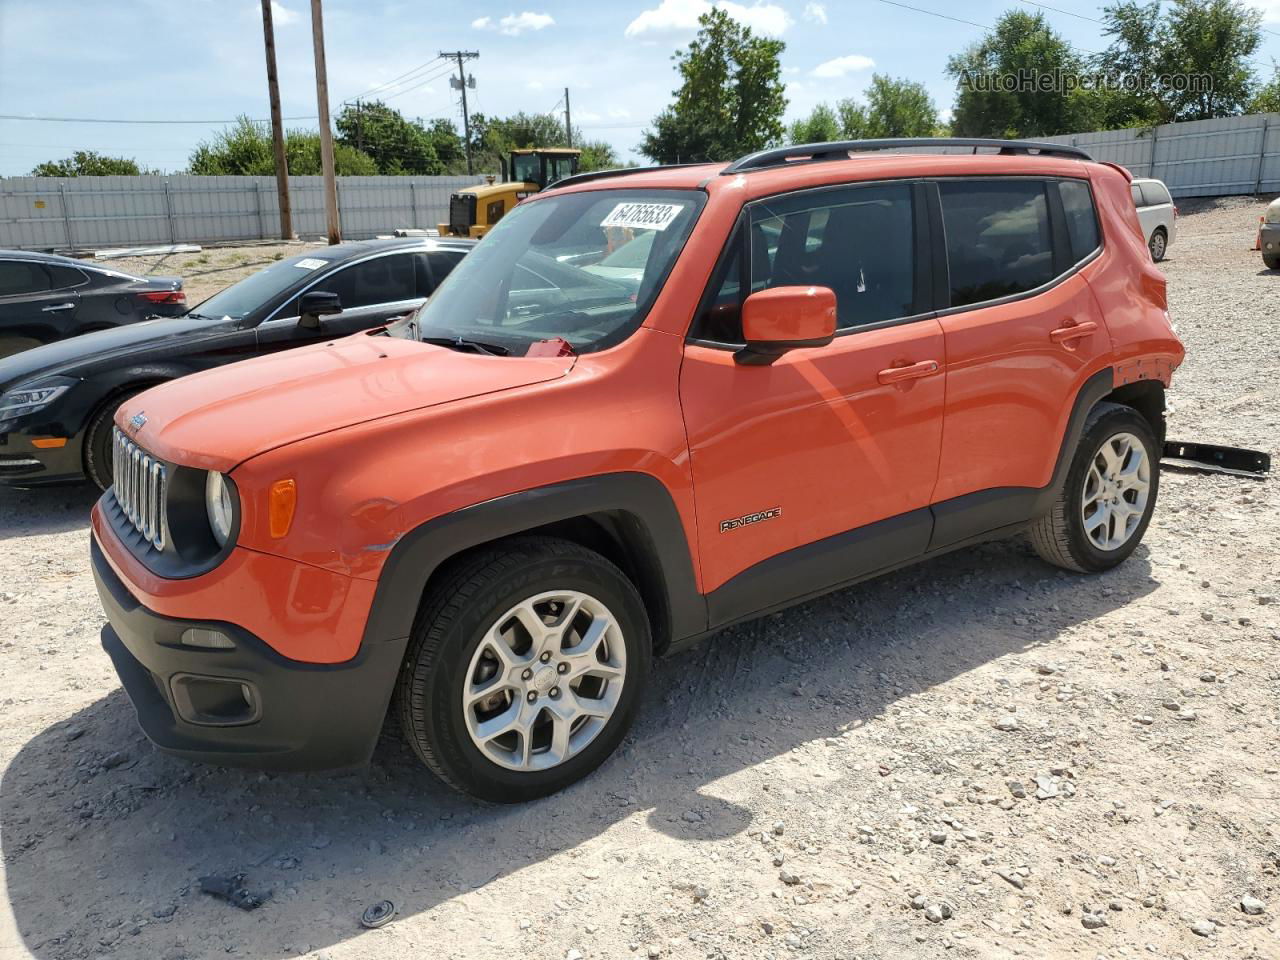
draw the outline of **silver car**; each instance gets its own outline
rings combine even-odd
[[[1139,220],[1153,260],[1158,262],[1164,259],[1168,248],[1175,241],[1177,208],[1166,185],[1159,179],[1134,179],[1131,184],[1132,197],[1137,209]]]

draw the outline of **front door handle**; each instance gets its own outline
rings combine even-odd
[[[1097,331],[1097,323],[1092,321],[1083,321],[1085,322],[1073,323],[1050,331],[1050,339],[1056,343],[1063,343],[1089,336]]]
[[[75,307],[75,303],[71,302],[61,304],[49,305],[42,308],[42,312],[56,312],[74,309]]]
[[[927,360],[913,364],[881,370],[878,374],[878,379],[881,384],[891,384],[930,376],[938,372],[940,368],[938,361],[934,360]]]

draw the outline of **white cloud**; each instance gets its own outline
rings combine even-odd
[[[531,91],[539,91],[543,90],[545,85],[542,81],[534,79],[526,82],[525,88]]]
[[[615,107],[608,108],[608,116],[612,119],[629,119],[631,116],[631,112],[625,108]]]
[[[488,30],[493,29],[505,35],[516,36],[528,31],[538,31],[555,24],[554,18],[548,14],[525,11],[518,14],[513,13],[502,17],[496,21],[488,16],[481,17],[473,21],[471,25],[474,29]]]
[[[632,37],[648,33],[689,32],[697,29],[699,17],[707,13],[714,7],[724,10],[729,16],[758,33],[773,36],[781,36],[793,22],[782,6],[757,0],[749,6],[728,0],[719,0],[714,4],[708,0],[661,0],[656,8],[645,10],[626,27],[625,36]]]
[[[812,76],[823,78],[839,78],[853,72],[869,69],[875,66],[874,59],[861,55],[848,55],[823,62],[811,71]]]
[[[807,20],[825,26],[828,22],[827,12],[824,4],[816,2],[810,2],[805,5],[803,12],[803,17]]]
[[[1280,0],[1263,0],[1257,6],[1262,14],[1264,22],[1280,22]]]

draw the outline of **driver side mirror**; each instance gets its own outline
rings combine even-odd
[[[319,330],[322,316],[340,313],[342,309],[339,294],[321,291],[310,291],[302,295],[299,302],[299,326],[306,329]]]
[[[742,306],[742,326],[746,345],[734,354],[735,362],[745,365],[769,365],[791,349],[824,346],[832,341],[836,328],[837,303],[835,293],[829,287],[809,286],[780,286],[759,291],[748,296]]]

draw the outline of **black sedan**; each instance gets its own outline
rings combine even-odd
[[[476,242],[463,239],[406,238],[363,241],[336,245],[284,259],[210,297],[183,316],[98,332],[29,350],[0,360],[0,485],[31,487],[88,478],[104,489],[111,483],[111,425],[116,410],[127,398],[158,383],[223,364],[372,329],[416,309]]]
[[[186,312],[187,307],[180,277],[139,278],[99,265],[48,254],[0,250],[0,359],[40,345],[93,331],[108,329],[153,317],[174,317]]]

